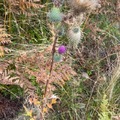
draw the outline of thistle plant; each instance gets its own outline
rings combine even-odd
[[[82,33],[80,20],[84,19],[83,18],[83,13],[87,12],[88,8],[92,10],[94,9],[92,8],[96,8],[97,4],[97,3],[93,6],[92,7],[93,1],[94,0],[89,1],[80,1],[78,3],[78,0],[72,1],[70,0],[67,2],[70,7],[71,5],[71,9],[66,13],[63,13],[61,10],[61,4],[64,4],[65,1],[60,2],[59,0],[54,0],[53,3],[53,7],[49,10],[47,15],[50,23],[49,25],[53,24],[52,25],[51,30],[53,42],[52,53],[52,57],[50,71],[50,77],[52,72],[54,62],[61,62],[62,60],[62,56],[66,51],[66,47],[63,45],[58,48],[58,54],[56,51],[56,44],[57,44],[59,40],[60,34],[66,33],[67,38],[68,36],[68,41],[69,41],[68,45],[74,49],[78,48],[78,45],[81,41],[82,37]],[[45,96],[48,88],[49,80],[47,80],[45,90],[45,94],[44,94]],[[84,11],[80,9],[78,8],[84,8]],[[65,28],[67,29],[63,29],[63,26],[67,27]],[[77,14],[74,12],[77,11]],[[87,2],[87,6],[86,3],[86,2]],[[83,22],[82,20],[81,22]]]
[[[94,0],[88,1],[89,0],[83,1],[77,1],[79,0],[71,1],[72,0],[67,1],[68,5],[72,8],[66,13],[62,13],[60,9],[61,9],[61,4],[64,4],[65,1],[60,2],[59,0],[53,0],[53,7],[49,10],[47,15],[50,23],[49,26],[51,23],[53,27],[50,28],[52,28],[51,30],[53,42],[52,55],[52,59],[50,71],[50,76],[51,74],[54,62],[60,62],[62,60],[62,56],[66,51],[66,47],[63,45],[58,48],[58,53],[56,53],[56,45],[59,40],[59,36],[63,34],[64,33],[66,33],[67,38],[68,36],[69,43],[68,43],[71,48],[75,49],[77,48],[79,43],[81,42],[82,34],[81,26],[80,26],[83,19],[83,14],[89,10],[87,9],[91,9],[92,10],[96,8],[98,4],[97,2],[93,5],[94,1],[93,3]],[[45,90],[45,96],[47,91],[49,80],[47,80]],[[67,29],[66,30],[66,32],[63,28],[64,25]],[[83,9],[78,9],[81,8]]]

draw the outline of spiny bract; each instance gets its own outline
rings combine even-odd
[[[62,21],[62,13],[61,13],[59,8],[55,7],[54,6],[48,14],[48,16],[51,22],[58,22]]]

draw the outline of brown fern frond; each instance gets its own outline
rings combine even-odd
[[[2,44],[2,45],[11,43],[10,36],[11,38],[11,35],[7,33],[6,32],[5,28],[2,28],[0,25],[0,44]]]
[[[3,57],[4,55],[4,47],[2,46],[0,46],[0,57]]]
[[[11,77],[11,76],[14,72],[11,70],[6,69],[8,68],[8,64],[6,62],[6,64],[2,62],[0,62],[0,84],[9,85],[18,85],[19,79],[19,77],[17,76]]]
[[[3,70],[1,70],[0,79],[0,84],[9,85],[18,85],[18,79],[20,78],[16,77],[11,77],[9,72],[10,72],[12,71],[7,71],[7,69]],[[0,65],[0,67],[1,67],[1,66]]]
[[[76,73],[70,66],[68,60],[61,62],[54,63],[53,66],[51,74],[50,75],[50,71],[52,56],[51,54],[52,46],[49,46],[47,47],[41,51],[25,51],[25,50],[18,52],[17,50],[17,53],[20,53],[15,59],[9,60],[2,62],[0,62],[0,84],[9,85],[17,85],[24,89],[24,93],[29,96],[36,97],[36,86],[32,85],[31,78],[34,78],[34,82],[37,82],[44,93],[45,89],[45,88],[47,80],[49,79],[49,83],[48,83],[46,96],[43,97],[41,101],[42,101],[42,105],[40,104],[36,105],[42,110],[39,110],[43,113],[45,113],[50,109],[52,109],[52,105],[56,103],[56,99],[50,97],[54,96],[53,91],[56,89],[55,84],[62,86],[66,83],[66,81],[70,80],[71,77],[76,75]],[[10,65],[15,66],[15,70],[12,70],[10,66],[12,66]],[[36,104],[40,102],[39,101],[38,99],[37,103],[34,100],[34,104]],[[47,111],[44,110],[47,109]]]
[[[4,47],[4,52],[7,53],[7,54],[12,52],[13,50],[6,47]]]
[[[11,39],[10,41],[11,35],[7,33],[6,34],[6,29],[4,28],[2,24],[0,24],[0,57],[4,56],[4,52],[5,48],[4,50],[4,45],[11,43]]]
[[[33,95],[33,91],[34,92],[36,88],[32,85],[30,81],[24,77],[23,77],[22,73],[21,76],[17,71],[11,70],[9,70],[9,66],[11,63],[12,62],[8,63],[4,61],[5,62],[0,62],[0,84],[7,85],[17,85],[24,89],[25,91],[26,92],[31,95],[32,93]],[[28,90],[29,88],[29,92]]]
[[[38,4],[31,2],[24,2],[25,7],[26,9],[31,8],[40,8],[44,7],[44,5]]]
[[[63,61],[65,62],[54,63],[53,68],[51,75],[50,77],[49,75],[51,63],[51,46],[47,48],[44,51],[40,52],[34,52],[34,54],[30,53],[29,54],[24,52],[24,54],[22,54],[18,57],[16,58],[15,63],[16,68],[20,75],[21,74],[27,74],[29,80],[33,75],[36,79],[36,82],[42,87],[40,88],[44,88],[45,85],[48,79],[50,80],[49,85],[48,92],[47,90],[48,95],[46,96],[50,96],[52,95],[52,91],[55,90],[55,86],[53,86],[53,83],[58,84],[61,86],[68,80],[73,76],[77,74],[72,70],[72,69],[67,62]],[[23,67],[24,66],[26,67]]]
[[[33,8],[35,9],[42,8],[45,6],[38,3],[35,2],[37,1],[31,0],[30,1],[24,0],[8,0],[7,2],[10,6],[11,7],[11,11],[12,11],[16,13],[21,13],[22,12],[24,14],[29,13],[28,10],[28,9]]]

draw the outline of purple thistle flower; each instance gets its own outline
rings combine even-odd
[[[63,45],[61,45],[58,49],[58,53],[60,54],[64,54],[66,51],[66,47]]]

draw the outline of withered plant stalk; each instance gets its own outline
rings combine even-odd
[[[47,90],[49,83],[50,79],[49,79],[51,77],[52,69],[53,69],[54,59],[54,54],[56,50],[55,49],[56,44],[58,36],[57,38],[57,35],[55,35],[55,37],[52,49],[52,59],[50,68],[50,72],[49,77],[47,80],[45,87],[45,90],[44,97],[46,97],[47,91]]]

